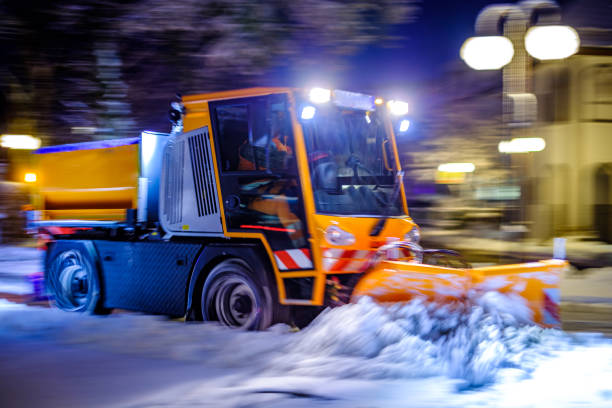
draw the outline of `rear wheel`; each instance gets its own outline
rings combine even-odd
[[[211,321],[218,321],[224,325],[251,330],[259,330],[264,329],[271,325],[274,320],[275,313],[279,307],[271,295],[269,287],[264,281],[265,277],[256,276],[246,262],[238,259],[229,259],[220,263],[213,268],[207,278],[202,291],[201,308],[204,320]]]
[[[47,275],[47,285],[53,296],[55,306],[65,311],[97,313],[102,312],[97,307],[100,296],[100,287],[96,270],[93,261],[85,249],[75,245],[75,247],[61,251],[53,258],[48,266]]]

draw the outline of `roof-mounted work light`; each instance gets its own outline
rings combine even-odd
[[[397,100],[391,100],[387,102],[387,109],[388,107],[390,113],[394,115],[399,116],[405,115],[407,114],[409,110],[408,103],[406,102],[401,101]]]
[[[312,88],[309,92],[309,100],[313,103],[320,104],[329,102],[331,99],[331,91],[330,89],[320,88]]]
[[[316,111],[315,107],[311,106],[305,106],[302,110],[301,115],[301,119],[306,120],[312,119],[315,115]]]

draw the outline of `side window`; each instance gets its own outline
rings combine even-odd
[[[216,108],[217,121],[218,125],[219,139],[223,141],[221,144],[221,163],[223,171],[235,171],[239,169],[240,165],[240,156],[236,153],[242,150],[250,149],[249,138],[248,104],[242,104],[240,105],[230,105],[220,106]]]
[[[218,125],[219,139],[223,141],[221,148],[221,162],[223,171],[279,171],[285,173],[293,169],[293,140],[291,136],[291,129],[285,102],[271,98],[256,98],[249,102],[242,104],[221,105],[216,108],[216,116]]]
[[[253,131],[253,151],[256,156],[257,170],[286,173],[291,171],[294,164],[293,158],[294,154],[293,138],[291,136],[291,131],[286,104],[283,100],[276,100],[270,96],[270,98],[252,105],[253,117],[252,115]]]

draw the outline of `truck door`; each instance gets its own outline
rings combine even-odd
[[[264,96],[220,101],[210,104],[220,176],[226,227],[229,232],[259,232],[263,234],[274,251],[277,264],[280,270],[301,270],[313,268],[307,236],[306,222],[295,153],[295,148],[290,119],[287,96],[282,93]]]

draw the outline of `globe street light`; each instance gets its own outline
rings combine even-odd
[[[576,53],[580,43],[578,34],[572,27],[561,25],[549,25],[547,26],[535,26],[528,29],[524,37],[525,47],[530,56],[540,60],[564,59]],[[510,40],[503,36],[483,36],[469,37],[464,43],[460,52],[461,58],[472,68],[478,70],[497,70],[510,63],[514,54],[514,49]]]
[[[580,42],[577,32],[571,26],[555,25],[547,26],[535,26],[530,28],[525,35],[525,46],[528,53],[532,56],[540,60],[546,60],[563,59],[575,54],[578,50]]]
[[[560,10],[558,4],[551,0],[524,0],[515,5],[509,4],[496,4],[485,7],[478,15],[475,26],[477,35],[466,40],[461,48],[460,57],[472,68],[480,70],[503,69],[503,99],[504,111],[503,120],[505,124],[513,126],[528,126],[534,121],[537,110],[537,101],[531,90],[531,65],[529,56],[542,60],[559,59],[566,58],[576,53],[579,47],[579,37],[575,30],[568,26],[560,25]],[[535,20],[534,17],[538,17],[537,24],[528,29],[528,25]]]
[[[514,49],[510,40],[502,36],[481,36],[477,37],[472,37],[465,41],[461,49],[460,54],[461,58],[472,68],[476,70],[494,70],[499,69],[506,65],[511,61],[514,54]]]
[[[509,49],[508,36],[512,41],[512,36],[518,32],[522,37],[528,52],[531,56],[541,60],[560,59],[566,58],[577,52],[579,45],[579,37],[575,30],[571,27],[558,24],[560,17],[558,4],[551,0],[523,0],[516,5],[506,4],[500,4],[487,6],[479,13],[476,23],[476,31],[478,36],[469,38],[465,41],[461,51],[461,57],[469,66],[475,69],[498,69],[506,65],[511,61],[514,51]],[[526,31],[527,25],[535,13],[548,13],[539,19],[538,24],[532,27],[526,32],[510,26],[514,23],[524,26]],[[499,33],[500,23],[503,27],[503,36]],[[487,59],[492,60],[488,62],[480,62]]]

